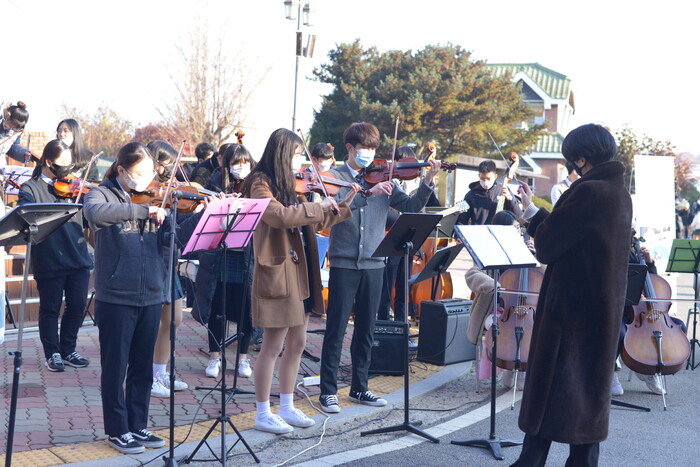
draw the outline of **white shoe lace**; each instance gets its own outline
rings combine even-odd
[[[338,405],[338,400],[337,395],[327,395],[325,399],[325,405],[327,406]]]

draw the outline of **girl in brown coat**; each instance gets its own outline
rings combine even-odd
[[[360,186],[354,186],[340,206],[330,197],[319,203],[305,202],[305,198],[297,196],[292,168],[293,160],[302,156],[302,140],[294,133],[285,129],[277,129],[270,137],[260,161],[247,178],[242,190],[249,198],[271,198],[270,202],[254,235],[255,262],[252,293],[253,326],[264,328],[264,338],[254,373],[256,396],[256,408],[255,429],[280,434],[293,431],[293,426],[302,427],[312,426],[315,422],[293,406],[293,393],[302,353],[305,347],[308,315],[312,310],[319,314],[323,312],[320,275],[315,231],[327,228],[350,217],[349,205]],[[280,408],[278,415],[271,413],[269,399],[274,365],[286,339],[286,343],[279,368]]]

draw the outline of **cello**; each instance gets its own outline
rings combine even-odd
[[[541,270],[537,268],[523,268],[519,269],[508,269],[501,275],[499,281],[502,288],[522,293],[504,294],[500,297],[503,301],[503,310],[498,317],[499,335],[498,347],[495,362],[498,367],[513,371],[515,375],[513,387],[515,396],[518,373],[527,371],[527,365],[535,314],[538,298],[537,294],[540,290],[544,276]],[[495,358],[492,354],[493,340],[492,333],[486,333],[485,349],[490,360]],[[526,243],[529,239],[528,234],[524,233],[523,238]],[[514,400],[510,407],[514,409]]]
[[[649,299],[631,307],[634,314],[633,322],[628,326],[621,352],[622,359],[627,366],[637,373],[656,376],[673,374],[680,370],[690,354],[690,343],[687,336],[680,326],[672,320],[668,312],[671,305],[671,301],[664,301],[659,299],[670,299],[672,294],[671,288],[667,281],[660,276],[647,272],[642,295]],[[641,251],[639,239],[633,238],[635,250],[641,264],[645,264]]]

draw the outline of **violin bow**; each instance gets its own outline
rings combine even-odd
[[[392,161],[388,178],[389,182],[393,180],[393,172],[395,160],[395,156],[397,144],[398,129],[399,125],[399,121],[400,119],[398,115],[396,116],[395,127],[394,138],[393,145],[391,161]]]
[[[170,194],[173,182],[177,171],[173,170],[168,181],[164,194],[160,208],[161,207],[163,209]],[[183,153],[186,142],[187,141],[183,139],[175,161],[175,166],[178,167]]]
[[[75,200],[75,204],[78,204],[82,195],[82,191],[84,187],[87,180],[87,176],[92,166],[96,160],[98,158],[104,153],[101,150],[100,152],[92,156],[85,169],[83,178],[82,178],[80,186],[79,185],[78,195]]]
[[[297,131],[301,136],[302,143],[305,150],[308,155],[311,162],[312,171],[318,179],[320,185],[322,189],[323,193],[325,197],[329,197],[328,192],[322,178],[320,174],[320,170],[318,169],[317,164],[313,157],[311,157],[311,153],[306,143],[304,134],[301,129],[297,129]],[[341,215],[337,209],[333,209],[333,213],[336,215]]]

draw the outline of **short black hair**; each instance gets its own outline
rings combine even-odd
[[[343,134],[343,139],[345,144],[351,144],[353,147],[360,143],[364,147],[371,149],[375,149],[379,147],[380,141],[380,134],[376,126],[370,123],[364,122],[355,122],[346,129]]]
[[[617,153],[617,148],[615,140],[611,133],[605,128],[598,124],[585,124],[571,131],[565,138],[562,144],[562,153],[567,161],[573,162],[581,158],[585,158],[594,166],[611,160]]]
[[[490,160],[486,160],[486,161],[481,162],[478,167],[478,172],[481,173],[486,173],[495,172],[496,170],[496,166],[494,161]]]
[[[215,152],[215,147],[210,143],[204,142],[198,144],[195,149],[195,155],[197,159],[204,159]]]
[[[493,217],[491,223],[493,225],[513,225],[513,223],[518,221],[516,215],[510,211],[503,210],[496,213]]]
[[[311,151],[311,157],[318,159],[322,159],[326,160],[334,157],[334,150],[333,146],[329,143],[324,143],[320,142],[315,144]]]

